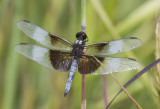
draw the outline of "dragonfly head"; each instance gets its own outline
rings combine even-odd
[[[86,43],[88,41],[88,37],[87,37],[86,33],[81,31],[82,32],[78,32],[76,35],[76,38],[80,40],[85,40]]]

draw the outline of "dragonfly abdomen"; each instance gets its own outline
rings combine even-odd
[[[67,95],[70,89],[73,79],[73,78],[75,74],[78,62],[79,59],[78,58],[74,58],[72,61],[72,62],[69,74],[66,85],[64,95],[65,97]]]

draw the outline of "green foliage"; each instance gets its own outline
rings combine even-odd
[[[69,94],[65,99],[63,95],[68,73],[61,72],[50,70],[20,55],[13,50],[15,44],[23,42],[35,44],[37,43],[30,39],[16,27],[16,22],[25,19],[34,23],[54,34],[65,38],[73,42],[75,41],[75,34],[81,30],[81,1],[79,0],[40,0],[1,0],[0,3],[0,109],[76,109],[81,107],[81,76],[77,71]],[[143,41],[143,45],[136,49],[128,52],[115,55],[116,56],[128,57],[137,59],[142,64],[142,68],[154,61],[154,48],[155,16],[160,9],[160,0],[87,0],[86,5],[87,25],[86,32],[89,38],[89,43],[94,42],[114,40],[127,37],[137,37]],[[154,87],[152,79],[152,72],[148,72],[135,82],[127,89],[130,93],[144,109],[156,109],[160,106],[156,98],[155,98],[153,89]],[[104,108],[102,76],[86,75],[86,109],[97,109]],[[123,93],[115,100],[110,109],[134,109],[136,108],[133,102]],[[107,76],[107,81],[108,95],[109,101],[118,92],[120,88],[113,80],[110,76]],[[128,72],[122,72],[114,74],[123,85],[128,80],[140,70],[135,70]]]

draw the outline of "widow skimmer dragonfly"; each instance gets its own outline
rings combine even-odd
[[[95,74],[93,75],[102,74],[107,74],[115,72],[119,72],[131,70],[140,68],[140,64],[134,59],[122,57],[107,57],[105,56],[115,54],[117,53],[127,51],[135,48],[141,45],[141,40],[135,37],[131,37],[118,40],[116,40],[108,42],[102,42],[89,44],[85,44],[87,41],[87,35],[83,32],[79,32],[75,35],[77,39],[74,44],[65,39],[61,37],[59,37],[50,33],[36,25],[28,21],[24,20],[23,21],[19,21],[17,24],[18,28],[31,38],[45,46],[46,47],[43,47],[26,43],[21,43],[16,45],[15,47],[15,51],[21,54],[30,59],[31,59],[44,66],[52,69],[53,68],[60,71],[65,72],[69,71],[70,70],[65,89],[64,95],[65,97],[68,93],[70,89],[72,82],[74,76],[78,65],[78,69],[79,73],[84,74]],[[93,56],[95,56],[104,66],[106,70],[107,68],[107,73],[102,66]]]

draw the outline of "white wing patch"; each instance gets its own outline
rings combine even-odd
[[[106,60],[108,64],[108,66],[106,70],[108,71],[108,73],[115,71],[117,68],[118,70],[121,64],[120,62],[121,60],[121,58],[116,59],[108,58]]]
[[[37,40],[38,42],[42,43],[46,41],[46,37],[48,34],[48,32],[37,26],[34,30],[33,37],[33,39]]]
[[[105,64],[106,70],[109,72],[107,73],[120,72],[131,70],[134,69],[139,69],[140,67],[140,65],[136,60],[129,58],[113,57],[106,57],[105,62],[106,60]]]
[[[122,51],[123,47],[123,40],[115,40],[117,41],[113,41],[109,42],[109,46],[108,51],[110,54],[114,54]]]
[[[31,58],[36,61],[36,60],[41,63],[42,61],[43,63],[43,57],[45,57],[45,55],[48,51],[49,50],[41,47],[35,46],[33,46],[33,48],[31,50],[31,54],[32,54]],[[43,52],[42,53],[42,51],[43,51]]]

